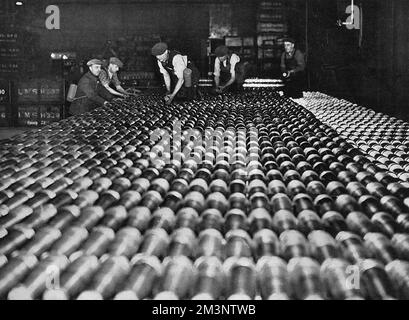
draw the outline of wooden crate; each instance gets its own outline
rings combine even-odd
[[[51,105],[18,105],[17,110],[18,110],[17,119],[17,123],[19,126],[32,127],[45,126],[57,121],[61,120],[61,105]]]

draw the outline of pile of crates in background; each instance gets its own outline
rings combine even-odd
[[[118,56],[124,63],[124,70],[119,75],[122,82],[125,87],[148,87],[155,86],[157,81],[155,61],[151,55],[151,49],[153,45],[161,40],[159,35],[136,35],[125,41],[128,42],[124,44],[117,42],[121,44],[117,49]]]
[[[257,40],[258,52],[259,68],[262,75],[271,75],[276,71],[273,69],[279,65],[278,61],[282,52],[282,40],[286,35],[288,28],[286,18],[286,8],[285,1],[281,0],[260,0],[257,15]]]
[[[0,127],[18,126],[27,127],[41,127],[58,121],[64,117],[63,111],[65,91],[64,80],[56,78],[56,79],[35,78],[26,80],[0,80]]]

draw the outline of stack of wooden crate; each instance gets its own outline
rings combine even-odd
[[[257,20],[257,36],[258,54],[259,66],[261,73],[265,76],[274,76],[274,74],[277,70],[281,53],[283,49],[282,46],[282,40],[287,34],[288,27],[287,22],[286,7],[285,0],[260,0],[258,5]]]

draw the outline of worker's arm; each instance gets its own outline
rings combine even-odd
[[[223,90],[227,88],[233,84],[236,80],[236,78],[235,71],[233,72],[231,72],[231,76],[229,81],[223,86],[220,88]]]
[[[183,85],[184,81],[183,75],[180,79],[178,76],[178,80],[175,87],[173,92],[165,96],[165,100],[166,104],[171,104],[173,100]],[[169,78],[170,80],[170,77]]]
[[[166,103],[170,104],[172,102],[173,98],[172,96],[171,98],[171,92],[170,94],[171,88],[171,79],[169,74],[162,66],[161,71],[161,72],[163,76],[167,92],[165,98]]]
[[[163,74],[165,84],[167,92],[170,92],[171,90],[171,80],[170,76],[167,72]]]
[[[184,83],[184,79],[182,74],[182,77],[179,77],[178,75],[178,80],[174,89],[173,93],[171,95],[173,100],[174,96],[175,97],[182,87]]]
[[[293,71],[293,73],[296,73],[301,72],[305,70],[305,60],[304,55],[301,51],[297,50],[295,51],[294,57],[297,63],[297,67],[291,71]]]
[[[117,73],[114,73],[112,79],[112,81],[117,91],[123,95],[129,95],[130,93],[121,86],[121,83],[118,77]],[[133,89],[134,92],[140,92],[140,90]]]
[[[184,60],[182,55],[177,55],[173,58],[172,65],[173,63],[174,72],[178,80],[172,93],[167,95],[166,95],[165,99],[167,104],[170,104],[173,100],[182,87],[184,83],[184,72],[187,67],[187,65],[185,61]]]
[[[123,95],[127,95],[127,94],[126,90],[123,89],[121,85],[121,83],[118,77],[117,73],[114,73],[112,79],[114,85],[117,91]]]
[[[293,69],[288,71],[288,74],[289,76],[294,75],[297,73],[302,72],[305,70],[305,61],[303,53],[300,52],[302,51],[296,50],[294,54],[294,59],[296,60],[297,64],[297,66]]]
[[[116,88],[117,91],[125,95],[128,94],[125,89],[122,89],[124,88],[120,85],[117,85]]]
[[[127,90],[125,90],[121,85],[117,85],[119,86],[116,86],[117,91],[125,95],[132,95],[132,93],[130,93],[131,88],[130,88]],[[140,91],[142,90],[140,90],[133,88],[132,87],[132,91],[138,93],[142,92]]]
[[[166,88],[168,93],[170,93],[171,89],[171,79],[169,74],[162,65],[161,62],[158,61],[158,65],[161,73],[163,76]]]
[[[99,79],[103,87],[109,92],[113,95],[123,97],[124,95],[110,87],[110,82],[109,77],[106,71],[103,70],[99,75]],[[114,78],[114,82],[117,81],[117,83],[120,81]],[[114,76],[116,76],[115,74]]]
[[[172,62],[175,74],[177,76],[178,80],[175,86],[173,93],[171,94],[172,98],[173,99],[177,94],[182,87],[184,83],[184,72],[187,67],[187,65],[185,61],[184,60],[182,55],[177,55],[174,57]]]
[[[219,87],[220,83],[220,76],[215,76],[215,78],[214,79],[216,88]]]
[[[220,61],[217,57],[215,60],[214,67],[214,79],[216,88],[218,88],[220,84]]]
[[[125,94],[124,94],[120,92],[115,90],[108,85],[103,85],[110,93],[117,96],[124,97]]]

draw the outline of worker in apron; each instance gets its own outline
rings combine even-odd
[[[283,74],[283,78],[285,86],[284,89],[284,95],[291,98],[302,98],[305,79],[305,63],[304,54],[299,50],[295,48],[295,41],[289,38],[284,40],[284,46],[285,50],[281,57],[281,70]]]
[[[227,47],[223,45],[216,48],[215,53],[216,57],[214,67],[215,90],[218,94],[228,90],[231,91],[241,91],[246,77],[245,74],[246,68],[246,64],[241,61],[240,57],[236,54],[231,52]]]
[[[190,61],[188,57],[183,55],[177,51],[173,50],[169,50],[166,43],[161,42],[156,44],[152,49],[152,55],[156,57],[160,71],[163,76],[167,92],[165,96],[165,102],[170,105],[175,98],[176,97],[181,98],[185,98],[189,100],[196,98],[197,94],[199,79],[200,77],[199,72],[192,61]]]

